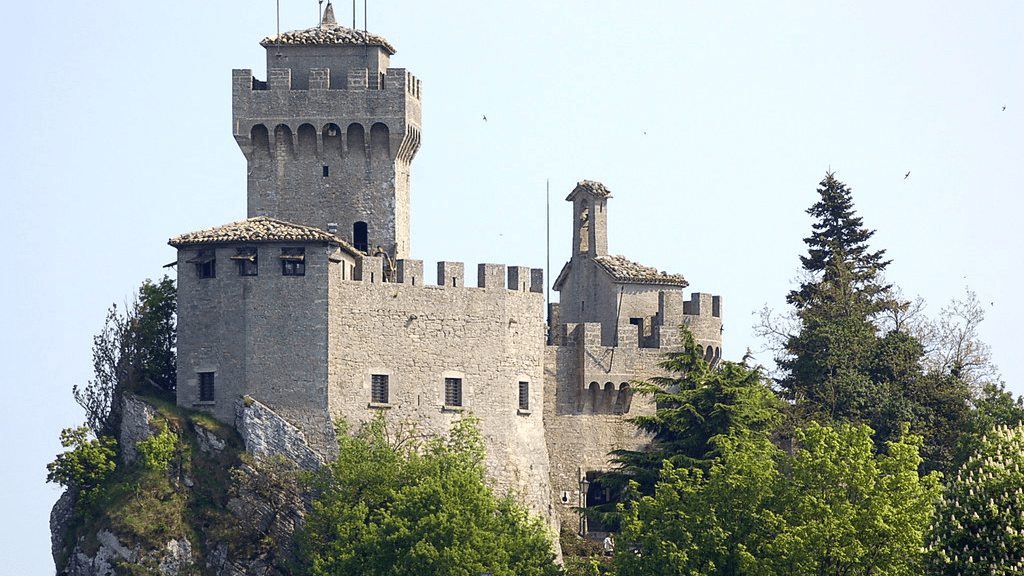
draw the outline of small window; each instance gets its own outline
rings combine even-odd
[[[523,381],[519,381],[519,393],[518,408],[521,410],[529,410],[529,382]]]
[[[236,262],[238,269],[239,276],[258,276],[258,265],[257,252],[256,248],[238,248],[235,255],[230,258]]]
[[[215,393],[214,382],[215,372],[198,372],[199,380],[199,402],[213,402],[215,399]]]
[[[462,406],[462,378],[445,378],[445,388],[444,405],[449,406]]]
[[[325,177],[323,178],[329,177],[330,173],[329,166],[323,164],[322,169],[322,177]]]
[[[385,404],[389,403],[389,376],[385,375],[373,374],[371,377],[371,402],[377,404]]]
[[[285,276],[304,276],[305,272],[304,253],[304,248],[282,248],[281,256],[282,268],[282,274]]]
[[[196,256],[186,261],[195,265],[198,278],[214,278],[216,270],[216,259],[214,250],[203,250],[198,252]]]

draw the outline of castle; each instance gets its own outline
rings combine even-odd
[[[385,410],[391,420],[414,421],[427,433],[444,431],[466,411],[479,418],[487,450],[486,467],[499,492],[512,488],[529,508],[557,525],[580,526],[575,507],[600,504],[608,497],[592,481],[609,467],[607,453],[616,448],[641,448],[648,440],[623,419],[655,410],[645,398],[633,398],[629,382],[657,375],[665,352],[678,346],[678,325],[688,325],[711,363],[721,356],[722,298],[699,292],[684,298],[685,278],[643,266],[607,252],[608,188],[595,181],[581,181],[566,198],[574,206],[572,254],[553,283],[561,302],[545,306],[543,269],[479,263],[475,285],[468,285],[462,262],[439,262],[428,278],[423,261],[410,259],[410,166],[421,142],[422,83],[405,69],[389,67],[395,49],[382,37],[337,25],[329,3],[318,27],[266,37],[267,81],[257,80],[249,69],[232,71],[233,133],[248,165],[247,219],[175,237],[168,242],[178,250],[178,405],[207,411],[224,422],[235,423],[237,405],[248,396],[298,428],[311,448],[327,459],[336,451],[332,422],[339,416],[358,424]]]

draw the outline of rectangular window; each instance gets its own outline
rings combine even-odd
[[[529,410],[529,382],[521,381],[519,383],[519,397],[518,408],[521,410]]]
[[[304,255],[304,248],[283,248],[280,257],[282,264],[282,274],[285,276],[304,276],[305,272]]]
[[[215,373],[213,372],[198,372],[199,380],[199,402],[213,402],[215,398],[214,379]]]
[[[389,402],[389,375],[383,375],[373,374],[371,377],[371,403],[386,404]]]
[[[449,406],[462,406],[462,378],[445,378],[445,388],[444,405]]]
[[[191,259],[186,261],[195,265],[198,278],[215,278],[216,264],[215,251],[211,250],[201,250]]]
[[[258,265],[257,252],[256,248],[240,248],[236,250],[236,255],[230,258],[238,264],[238,272],[240,276],[258,276]]]

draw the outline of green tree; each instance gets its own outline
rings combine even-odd
[[[788,293],[787,302],[793,306],[799,324],[797,333],[788,335],[784,343],[783,355],[777,359],[783,375],[779,383],[786,398],[795,403],[803,420],[843,420],[864,421],[866,413],[881,394],[869,371],[875,363],[878,346],[877,316],[895,305],[889,297],[889,286],[883,283],[882,275],[889,261],[884,259],[884,250],[870,251],[868,242],[875,232],[863,227],[863,220],[854,212],[851,189],[828,173],[817,189],[820,199],[806,211],[815,219],[811,236],[804,239],[809,254],[800,258],[805,277],[798,288]]]
[[[635,550],[620,548],[615,559],[620,574],[632,576],[653,575],[906,575],[920,573],[921,550],[939,489],[937,473],[919,477],[919,438],[909,436],[890,444],[887,455],[876,453],[869,427],[845,425],[830,428],[815,424],[794,434],[800,448],[791,456],[776,448],[764,433],[745,431],[715,438],[720,455],[705,473],[698,468],[678,469],[667,461],[653,494],[625,505],[620,542],[634,542]]]
[[[997,426],[981,439],[975,452],[963,465],[949,484],[939,504],[928,548],[927,574],[936,575],[962,576],[985,575],[999,576],[1024,573],[1024,426]]]
[[[107,437],[89,438],[90,430],[84,426],[61,430],[61,446],[71,449],[57,455],[54,461],[47,465],[48,474],[46,480],[77,491],[78,507],[91,503],[95,498],[103,482],[116,468],[117,443],[113,438]]]
[[[795,439],[799,447],[795,455],[787,460],[782,470],[785,478],[777,500],[779,517],[785,519],[785,526],[772,540],[766,559],[776,574],[809,575],[907,575],[920,573],[921,552],[932,517],[934,504],[941,491],[938,472],[919,476],[921,438],[904,433],[899,440],[889,441],[886,453],[876,452],[870,427],[845,424],[833,427],[811,424],[808,428],[797,431]]]
[[[732,434],[716,436],[713,442],[720,454],[705,472],[699,468],[677,468],[666,460],[652,495],[646,495],[619,507],[624,512],[619,541],[631,545],[619,550],[615,560],[618,573],[625,576],[715,574],[729,575],[754,574],[763,562],[764,549],[769,539],[781,529],[782,523],[772,506],[780,478],[777,463],[783,456],[764,433],[740,430]]]
[[[75,399],[86,412],[86,424],[99,436],[117,436],[120,420],[120,395],[126,391],[143,391],[173,393],[176,379],[175,366],[176,324],[176,292],[173,281],[165,276],[160,282],[154,283],[147,279],[140,288],[137,296],[122,314],[114,304],[108,311],[103,330],[93,338],[93,358],[94,378],[82,387],[74,385],[72,391]]]
[[[876,448],[884,449],[887,441],[898,438],[903,423],[910,423],[915,433],[922,436],[925,469],[950,470],[963,424],[970,410],[971,389],[958,372],[947,368],[957,363],[943,352],[958,343],[961,351],[951,357],[977,359],[977,350],[962,346],[965,337],[970,340],[974,324],[968,324],[966,332],[955,333],[956,322],[931,323],[920,319],[921,302],[905,302],[894,287],[884,282],[883,273],[890,262],[884,258],[885,250],[872,250],[868,244],[875,232],[866,228],[854,209],[851,190],[829,172],[816,190],[820,199],[807,211],[814,219],[811,236],[804,239],[808,252],[801,259],[804,280],[786,296],[793,309],[790,323],[774,321],[769,311],[763,312],[760,333],[771,338],[776,346],[780,393],[790,402],[795,426],[805,426],[811,422],[868,424],[875,432]]]
[[[600,478],[601,482],[619,491],[633,482],[640,494],[651,495],[665,460],[680,469],[699,468],[706,470],[720,454],[720,445],[714,441],[719,436],[745,430],[770,432],[780,423],[783,405],[772,392],[759,369],[749,367],[744,364],[725,361],[713,368],[705,361],[690,331],[683,326],[680,331],[681,350],[667,354],[660,367],[674,375],[657,377],[635,384],[635,392],[652,398],[657,407],[655,414],[633,417],[629,421],[652,438],[650,445],[642,450],[618,450],[611,452],[618,469]]]
[[[314,497],[304,528],[296,537],[304,573],[316,576],[332,574],[397,575],[475,575],[487,571],[497,576],[558,574],[551,543],[540,519],[532,517],[509,496],[497,498],[486,483],[483,464],[483,444],[474,418],[459,419],[448,435],[421,443],[413,434],[390,432],[382,417],[365,425],[357,434],[351,436],[343,426],[339,433],[339,458],[312,475],[308,482]]]

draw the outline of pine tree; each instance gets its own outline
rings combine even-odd
[[[809,251],[801,260],[805,278],[798,288],[787,295],[787,302],[795,306],[800,332],[788,337],[784,345],[784,356],[777,361],[784,375],[779,383],[785,397],[796,405],[799,420],[847,421],[866,422],[871,421],[868,412],[875,408],[884,388],[872,372],[877,371],[879,353],[893,355],[899,364],[915,366],[921,352],[913,343],[901,342],[900,348],[882,347],[877,320],[881,313],[898,305],[890,296],[882,275],[890,261],[884,259],[885,250],[871,251],[868,244],[875,231],[866,229],[854,210],[851,190],[829,172],[816,190],[821,198],[806,212],[816,219],[811,236],[804,239]]]

